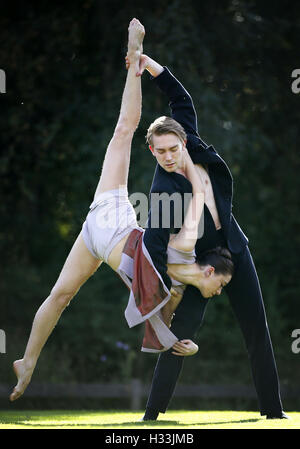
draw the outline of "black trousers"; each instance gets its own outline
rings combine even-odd
[[[230,283],[225,288],[230,303],[242,331],[248,352],[261,415],[272,413],[276,415],[282,411],[282,407],[277,370],[267,323],[261,290],[255,267],[248,246],[240,254],[232,254],[235,266],[235,273]],[[182,368],[184,358],[170,354],[172,350],[161,353],[156,365],[147,406],[161,412],[165,412],[174,392],[176,384]],[[189,285],[186,289],[184,296],[176,311],[172,324],[171,329],[179,339],[188,338],[193,339],[195,334],[201,323],[209,300],[199,297],[199,290]],[[217,231],[208,216],[205,225],[205,233],[202,239],[203,250],[216,246],[227,246],[221,230]]]

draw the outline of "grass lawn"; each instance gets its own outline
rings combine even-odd
[[[119,411],[25,411],[0,411],[0,429],[118,429],[234,429],[300,429],[300,412],[286,412],[290,418],[289,420],[284,419],[280,420],[267,420],[257,412],[233,411],[188,411],[184,410],[170,411],[164,414],[159,414],[159,420],[147,422],[139,422],[139,419],[143,416],[143,412]]]

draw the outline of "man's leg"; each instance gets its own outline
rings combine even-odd
[[[183,366],[184,358],[172,354],[172,349],[160,355],[154,372],[151,389],[148,399],[146,411],[144,419],[156,419],[159,412],[165,412],[174,392],[179,375]],[[196,332],[201,325],[209,299],[203,298],[199,290],[191,285],[187,285],[183,298],[176,310],[174,320],[173,318],[171,329],[174,334],[180,339],[188,338],[193,339]],[[213,220],[206,206],[204,207],[205,213],[205,234],[198,242],[197,254],[217,246],[226,246],[222,232],[216,230]]]
[[[180,357],[172,354],[172,349],[160,354],[155,368],[150,393],[148,398],[144,420],[156,419],[160,412],[165,412],[174,392],[184,361],[184,357]],[[177,309],[171,325],[171,330],[179,339],[188,338],[193,339],[196,332],[202,322],[209,299],[202,298],[199,290],[189,284],[186,289],[182,300]]]
[[[225,289],[242,330],[250,358],[254,381],[258,396],[261,414],[266,414],[272,416],[281,416],[282,408],[277,371],[271,342],[259,283],[254,265],[248,247],[242,254],[233,255],[235,266],[235,273],[231,281]],[[169,352],[161,354],[156,366],[150,393],[147,404],[145,419],[155,419],[160,411],[165,412],[174,391],[182,366],[183,361]],[[195,290],[194,301],[182,301],[176,312],[176,316],[172,325],[173,332],[180,338],[186,338],[184,334],[189,335],[187,338],[193,338],[192,332],[195,332],[202,321],[206,305],[199,297],[199,293]]]
[[[272,345],[269,333],[260,285],[252,258],[249,249],[247,248],[240,254],[232,256],[235,264],[235,273],[230,283],[226,286],[225,290],[228,295],[231,305],[241,327],[250,359],[253,377],[258,397],[261,415],[266,415],[280,416],[282,412],[279,383],[276,365],[274,357]]]

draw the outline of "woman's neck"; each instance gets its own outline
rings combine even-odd
[[[192,263],[194,264],[168,264],[168,274],[170,277],[183,284],[188,284],[195,285],[198,279],[199,282],[199,276],[201,276],[201,270],[198,264],[196,263]]]

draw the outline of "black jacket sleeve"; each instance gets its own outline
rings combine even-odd
[[[160,274],[166,286],[170,290],[172,283],[170,278],[167,273],[167,249],[169,241],[170,235],[170,229],[166,227],[159,226],[158,227],[151,225],[151,221],[152,217],[150,208],[147,226],[145,230],[144,237],[144,243],[149,253],[155,267]],[[162,210],[163,205],[160,205],[160,215],[159,219],[161,222]]]
[[[157,86],[168,98],[171,111],[171,115],[176,121],[182,125],[187,135],[188,140],[187,145],[188,150],[193,149],[198,146],[205,150],[208,146],[200,137],[198,133],[197,116],[191,96],[181,83],[174,76],[167,67],[164,67],[164,71],[156,77],[151,77]]]

